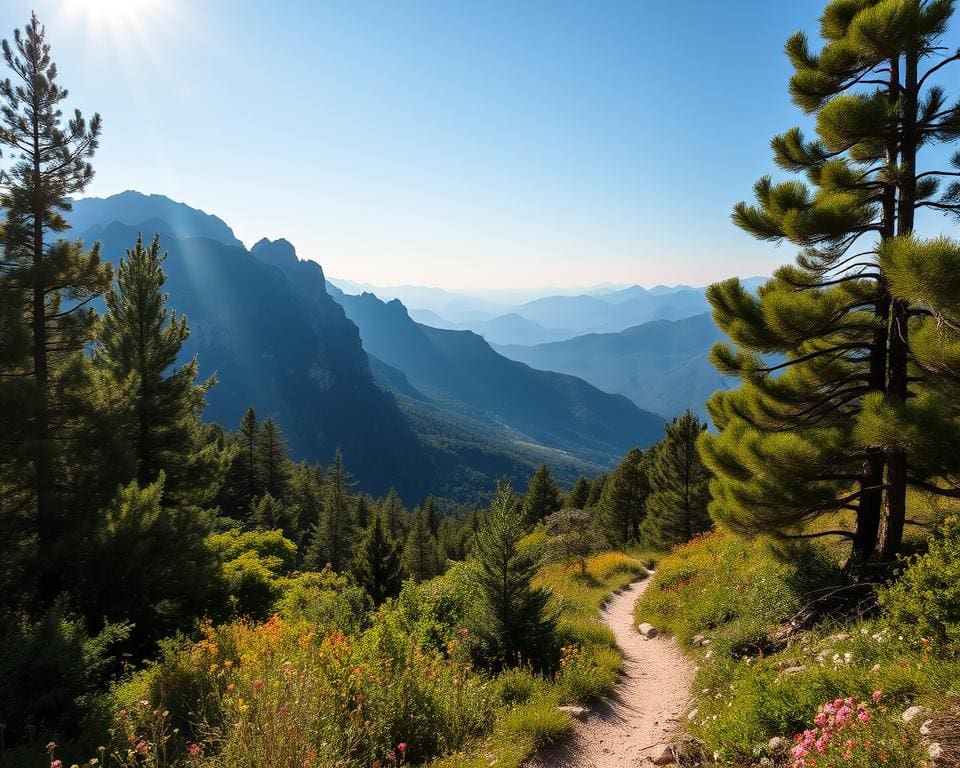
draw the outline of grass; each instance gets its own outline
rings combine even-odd
[[[960,660],[953,654],[932,652],[929,644],[904,636],[883,613],[866,620],[855,617],[822,619],[810,629],[790,637],[784,645],[773,640],[783,623],[806,607],[817,590],[848,586],[831,550],[813,546],[792,550],[787,558],[762,541],[746,542],[726,533],[712,533],[681,547],[660,561],[655,578],[636,608],[636,618],[674,634],[696,659],[698,668],[695,684],[696,714],[687,726],[706,765],[749,766],[768,753],[768,741],[776,736],[789,739],[811,727],[820,706],[839,697],[870,701],[874,691],[882,692],[874,719],[861,726],[860,743],[877,745],[885,740],[905,754],[915,754],[919,742],[916,727],[901,732],[900,712],[916,703],[942,711],[960,696]],[[824,754],[815,766],[853,766],[866,757],[855,748],[850,753]]]

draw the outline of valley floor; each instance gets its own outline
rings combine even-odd
[[[561,744],[530,761],[527,768],[615,768],[650,765],[671,741],[679,721],[691,702],[691,687],[694,676],[693,665],[673,638],[664,636],[646,639],[634,629],[634,605],[653,580],[649,578],[634,583],[611,599],[603,613],[603,620],[613,631],[624,658],[622,677],[611,697],[597,706],[585,722],[576,722],[571,736]]]

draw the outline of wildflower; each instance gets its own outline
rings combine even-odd
[[[63,768],[62,760],[56,759],[50,762],[50,768]]]
[[[56,742],[50,741],[46,746],[47,753],[52,755],[52,753],[56,750],[57,746]]]
[[[188,745],[187,750],[187,754],[192,757],[199,756],[202,752],[202,747],[198,744],[193,742]]]
[[[407,749],[407,744],[404,742],[400,742],[397,746],[397,751],[399,751],[401,755],[404,755]]]
[[[261,690],[264,684],[261,679],[254,679],[251,683],[252,688],[257,691]]]
[[[872,699],[875,705],[879,703],[883,693],[879,690],[875,690],[872,694]]]

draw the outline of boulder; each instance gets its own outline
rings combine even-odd
[[[922,737],[928,737],[931,733],[933,723],[933,719],[929,719],[922,723],[919,730]]]
[[[662,744],[656,746],[650,751],[649,756],[651,761],[654,765],[663,766],[669,765],[674,762],[673,752],[669,745]]]
[[[928,745],[928,755],[932,761],[938,761],[943,757],[944,751],[940,743],[933,742]]]
[[[652,639],[658,635],[656,628],[652,624],[646,623],[642,623],[638,626],[638,630],[642,636],[648,639]]]

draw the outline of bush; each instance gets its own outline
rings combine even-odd
[[[503,727],[507,732],[530,738],[534,749],[538,749],[555,742],[569,732],[572,726],[570,718],[566,713],[559,710],[554,702],[548,699],[531,703],[513,710],[504,717]]]
[[[947,518],[930,543],[927,553],[909,561],[898,581],[892,583],[880,592],[879,599],[892,625],[899,634],[918,640],[930,641],[941,651],[960,651],[960,518],[952,516]]]

